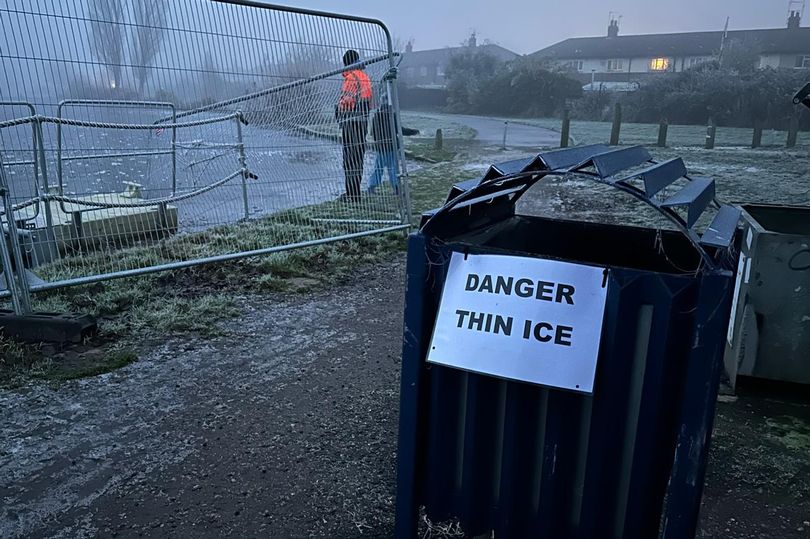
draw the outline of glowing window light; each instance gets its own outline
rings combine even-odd
[[[670,58],[653,58],[650,63],[650,71],[667,71],[670,66]]]

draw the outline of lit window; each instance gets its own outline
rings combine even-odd
[[[653,58],[650,63],[650,71],[667,71],[670,66],[670,58]]]
[[[623,70],[623,61],[624,60],[620,59],[607,60],[607,71],[619,71]]]

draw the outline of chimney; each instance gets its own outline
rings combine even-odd
[[[796,11],[791,11],[788,19],[787,26],[788,29],[796,29],[800,28],[801,20],[801,16],[800,12]]]
[[[474,49],[477,45],[477,40],[475,32],[473,32],[470,37],[468,42],[468,46]]]
[[[618,36],[619,32],[619,25],[618,20],[614,19],[611,19],[608,29],[608,34],[607,34],[609,38],[616,37]]]
[[[407,41],[405,53],[412,53],[413,51],[413,40]]]

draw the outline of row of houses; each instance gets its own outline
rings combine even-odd
[[[546,59],[561,67],[567,67],[587,88],[593,84],[619,86],[636,83],[647,77],[662,73],[682,71],[717,58],[730,47],[740,45],[756,54],[758,67],[810,69],[810,27],[801,27],[801,12],[791,11],[785,28],[633,35],[620,36],[619,20],[611,20],[606,35],[598,37],[570,38],[533,53],[529,56]],[[446,70],[452,56],[473,49],[488,53],[502,63],[518,58],[518,54],[496,44],[478,44],[474,34],[464,46],[415,51],[409,42],[400,67],[401,82],[409,88],[441,89],[446,87]]]

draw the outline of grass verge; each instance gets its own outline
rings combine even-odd
[[[373,264],[402,252],[405,246],[403,233],[390,233],[231,261],[55,290],[34,295],[34,309],[41,312],[77,312],[91,314],[99,320],[99,342],[104,355],[82,354],[82,360],[71,360],[47,347],[24,346],[7,340],[0,341],[0,386],[18,385],[26,379],[62,381],[96,375],[132,363],[131,356],[109,348],[106,343],[127,342],[137,335],[140,340],[151,334],[188,334],[212,336],[220,332],[221,321],[240,315],[238,296],[272,293],[296,293],[326,286],[335,286],[348,279],[358,267]],[[328,202],[281,213],[265,218],[170,238],[147,245],[134,246],[110,252],[99,251],[66,258],[37,270],[48,281],[157,265],[179,260],[192,260],[227,253],[247,251],[368,230],[368,225],[345,222],[362,219],[395,220],[396,216],[391,213],[393,194],[387,184],[381,194],[356,205]],[[421,168],[411,176],[414,215],[442,203],[451,183],[457,180],[457,165],[444,163]]]
[[[138,359],[137,353],[128,349],[114,349],[89,357],[85,355],[76,361],[49,362],[47,366],[39,370],[35,377],[42,380],[59,383],[108,373],[126,366],[134,362]]]

